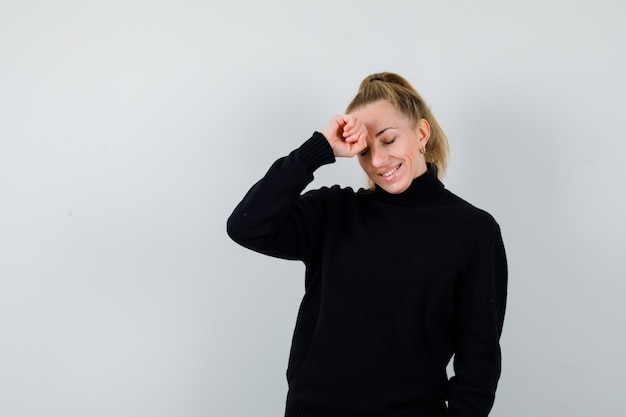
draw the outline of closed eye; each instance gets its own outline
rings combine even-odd
[[[362,157],[366,156],[368,154],[369,150],[369,148],[366,148],[366,149],[362,151],[359,155]]]
[[[394,138],[388,141],[385,141],[381,142],[385,145],[388,145],[393,144],[396,140],[395,136]]]

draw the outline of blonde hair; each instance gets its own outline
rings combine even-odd
[[[382,72],[369,75],[361,82],[358,92],[346,109],[347,113],[365,105],[378,101],[384,100],[389,102],[401,113],[414,123],[422,119],[426,120],[430,126],[430,137],[427,144],[425,157],[426,161],[436,165],[439,177],[445,176],[449,152],[449,147],[446,135],[433,115],[430,109],[412,85],[405,79],[399,75],[388,72]]]

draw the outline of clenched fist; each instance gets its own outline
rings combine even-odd
[[[367,130],[364,124],[359,121],[354,115],[347,114],[334,116],[328,123],[321,132],[325,137],[332,148],[335,157],[351,157],[361,152],[367,148]]]

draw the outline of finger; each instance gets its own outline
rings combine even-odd
[[[357,125],[350,132],[350,140],[349,142],[353,143],[362,142],[366,142],[367,134],[367,129],[365,125],[357,121]]]
[[[355,121],[354,118],[349,115],[344,115],[343,118],[345,125],[344,123],[343,130],[343,134],[344,138],[349,136],[352,135],[352,129],[353,131],[355,125]]]
[[[367,148],[367,131],[365,127],[360,131],[362,132],[359,132],[358,139],[355,144],[355,147],[358,148],[358,152],[360,152]]]
[[[354,142],[358,141],[361,135],[363,134],[364,128],[363,126],[355,126],[354,128],[347,132],[349,138],[350,137],[352,142]]]
[[[336,142],[343,142],[343,126],[345,125],[345,121],[341,115],[334,115],[322,130],[321,132],[331,144],[331,145]]]
[[[351,132],[351,134],[344,139],[346,142],[351,143],[355,143],[359,141],[362,134],[358,131],[356,132]]]

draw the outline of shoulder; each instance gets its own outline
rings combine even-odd
[[[474,232],[483,232],[480,234],[485,234],[500,233],[500,229],[499,225],[493,216],[485,210],[476,206],[464,199],[446,189],[444,191],[443,198],[446,202],[445,206],[449,209],[449,220],[463,226],[462,229]]]

